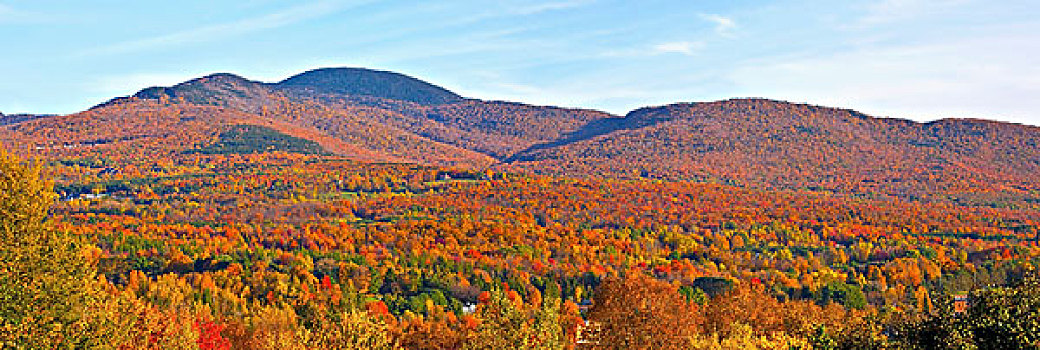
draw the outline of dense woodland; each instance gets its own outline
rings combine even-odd
[[[342,342],[411,348],[574,348],[582,326],[582,346],[621,348],[902,347],[919,338],[914,331],[960,332],[969,343],[984,335],[961,323],[970,316],[985,320],[991,311],[970,309],[964,316],[953,317],[950,297],[963,292],[995,304],[971,307],[1023,307],[1035,317],[1038,294],[1029,278],[1040,261],[1036,211],[847,198],[812,192],[774,192],[691,182],[574,179],[400,164],[365,164],[329,156],[282,153],[228,154],[187,153],[153,162],[78,149],[79,155],[48,162],[41,172],[57,180],[52,197],[46,187],[35,188],[38,212],[49,206],[50,219],[38,229],[70,242],[64,259],[76,261],[85,296],[83,316],[74,320],[46,319],[45,309],[21,311],[38,319],[5,324],[8,330],[59,322],[81,322],[76,332],[7,334],[15,341],[42,341],[113,342],[130,347],[196,346],[203,348],[339,347]],[[1037,327],[1037,319],[1026,317],[1004,327]],[[1021,294],[1024,305],[989,295],[995,293]],[[18,167],[21,161],[6,157],[5,167]],[[1028,334],[1018,344],[1036,344]]]
[[[553,349],[999,349],[1040,347],[1040,191],[1035,177],[1037,133],[1029,127],[969,121],[924,124],[876,119],[845,111],[751,99],[662,107],[616,117],[596,112],[467,100],[415,82],[372,90],[406,94],[403,100],[347,95],[336,89],[308,89],[306,81],[337,81],[348,87],[397,77],[312,77],[281,87],[218,74],[170,88],[153,89],[78,114],[17,121],[0,129],[0,237],[5,243],[0,250],[0,341],[4,348],[231,349],[489,349],[512,348]],[[760,127],[743,133],[734,132],[749,123]]]

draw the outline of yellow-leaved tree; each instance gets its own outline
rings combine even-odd
[[[522,349],[555,350],[564,348],[563,332],[559,322],[560,299],[545,298],[540,306],[524,304],[518,293],[496,290],[489,293],[486,303],[481,304],[477,313],[480,320],[479,326],[470,334],[462,349],[472,350],[497,349]]]
[[[78,256],[75,240],[64,233],[55,231],[48,222],[48,212],[55,198],[51,183],[43,179],[39,164],[29,163],[0,148],[0,277],[0,337],[3,348],[63,348],[81,346],[93,341],[84,317],[85,309],[92,301],[91,285],[93,274],[85,260]]]

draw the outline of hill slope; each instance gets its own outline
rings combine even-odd
[[[970,201],[979,195],[978,190],[1004,192],[1010,194],[1035,195],[1040,171],[1040,128],[979,120],[944,120],[923,124],[905,120],[870,117],[853,111],[759,99],[736,99],[709,103],[686,103],[635,110],[609,128],[569,142],[526,150],[515,157],[515,166],[553,173],[576,174],[604,174],[721,181],[755,187],[824,190],[846,193],[877,193],[915,198],[952,195],[959,201]]]
[[[485,166],[539,143],[550,142],[597,119],[613,117],[605,112],[464,99],[442,88],[401,74],[356,68],[326,68],[306,72],[272,84],[253,81],[228,73],[214,74],[172,86],[147,88],[129,97],[114,99],[98,107],[142,101],[151,101],[162,104],[183,104],[224,107],[312,129],[375,151],[393,155],[393,159],[447,165],[474,165]]]
[[[287,136],[317,142],[325,151],[371,161],[403,162],[483,168],[494,165],[498,168],[577,176],[637,177],[720,182],[758,188],[819,190],[837,193],[947,201],[975,205],[1040,205],[1040,128],[979,120],[944,120],[928,123],[870,117],[854,111],[760,99],[741,99],[704,103],[684,103],[637,109],[622,118],[598,111],[466,99],[442,88],[402,74],[357,68],[325,68],[302,73],[276,83],[262,83],[222,72],[168,87],[152,87],[75,115],[34,119],[4,119],[0,137],[8,144],[30,144],[45,148],[63,145],[121,144],[130,140],[163,138],[152,147],[196,148],[217,142],[218,135],[239,124],[267,126]]]
[[[459,102],[463,100],[461,96],[438,86],[398,73],[358,68],[321,68],[298,74],[271,86],[297,96],[326,95],[340,95],[373,97],[411,102],[423,105],[433,105]]]

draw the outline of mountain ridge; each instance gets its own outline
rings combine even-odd
[[[176,91],[179,87],[206,80],[238,81],[271,87],[314,87],[302,82],[288,83],[314,74],[337,71],[360,72],[379,74],[386,74],[400,79],[409,80],[441,90],[452,96],[450,103],[472,100],[482,101],[488,103],[521,105],[531,107],[554,108],[589,111],[607,114],[622,118],[630,118],[635,115],[651,110],[666,108],[672,106],[707,104],[731,101],[758,101],[784,103],[795,105],[820,108],[826,108],[845,111],[869,118],[919,124],[929,124],[955,121],[996,123],[1000,124],[1019,125],[1036,128],[1040,127],[1028,124],[973,117],[948,117],[925,121],[919,121],[900,117],[876,116],[863,113],[851,108],[826,106],[807,102],[793,102],[784,100],[761,97],[736,97],[711,101],[680,101],[659,105],[639,107],[628,112],[623,115],[619,115],[591,108],[577,107],[561,107],[553,105],[536,105],[518,101],[502,100],[485,100],[463,97],[451,91],[408,75],[389,71],[356,67],[327,67],[314,69],[293,75],[276,82],[265,82],[249,79],[234,73],[222,72],[213,73],[170,86],[156,86],[144,88],[133,95],[115,98],[90,108],[94,108],[118,101],[124,101],[131,98],[158,98],[158,92]],[[358,94],[358,96],[376,97],[394,99],[376,94]]]
[[[977,197],[976,190],[1040,197],[1040,182],[1032,175],[1040,171],[1040,128],[1022,124],[967,118],[948,118],[927,122],[871,116],[854,110],[760,98],[738,98],[705,102],[683,102],[638,108],[620,116],[601,111],[465,98],[445,89],[403,74],[359,68],[318,68],[270,84],[227,73],[211,74],[168,87],[149,87],[127,97],[113,99],[76,118],[130,112],[137,115],[226,114],[206,117],[218,124],[206,130],[212,136],[236,124],[281,125],[275,129],[290,136],[316,141],[335,153],[361,159],[525,171],[573,176],[644,177],[671,180],[719,181],[751,187],[824,190],[845,193],[869,193],[917,198],[932,192],[955,193],[958,198]],[[17,133],[24,129],[54,130],[63,126],[44,118],[12,123],[4,128]],[[93,129],[91,136],[71,137],[91,144],[96,139],[124,140],[129,136],[97,137],[107,131]],[[176,123],[163,123],[163,128],[138,134],[177,135]],[[179,108],[192,105],[217,107],[205,109]],[[125,119],[110,117],[112,123]]]
[[[355,114],[380,115],[375,120],[383,127],[393,127],[430,140],[474,150],[500,160],[534,144],[551,141],[595,119],[614,117],[607,113],[593,110],[530,105],[517,102],[467,99],[436,86],[402,74],[357,68],[322,68],[298,74],[274,83],[263,83],[227,73],[217,73],[194,79],[169,87],[153,87],[144,89],[131,96],[112,100],[98,107],[140,100],[168,101],[229,107],[255,114],[262,114],[285,108],[286,104],[308,104]],[[370,89],[355,89],[349,85],[366,79],[387,85]],[[421,91],[412,98],[398,99],[402,91]],[[346,81],[348,86],[341,88],[329,88],[341,81]],[[395,90],[398,85],[406,88]]]

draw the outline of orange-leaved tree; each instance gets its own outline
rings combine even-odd
[[[688,349],[693,336],[697,333],[699,320],[695,303],[687,301],[674,285],[655,279],[633,270],[625,279],[613,278],[606,279],[596,290],[593,305],[588,317],[587,338],[582,339],[595,348],[620,349]]]

